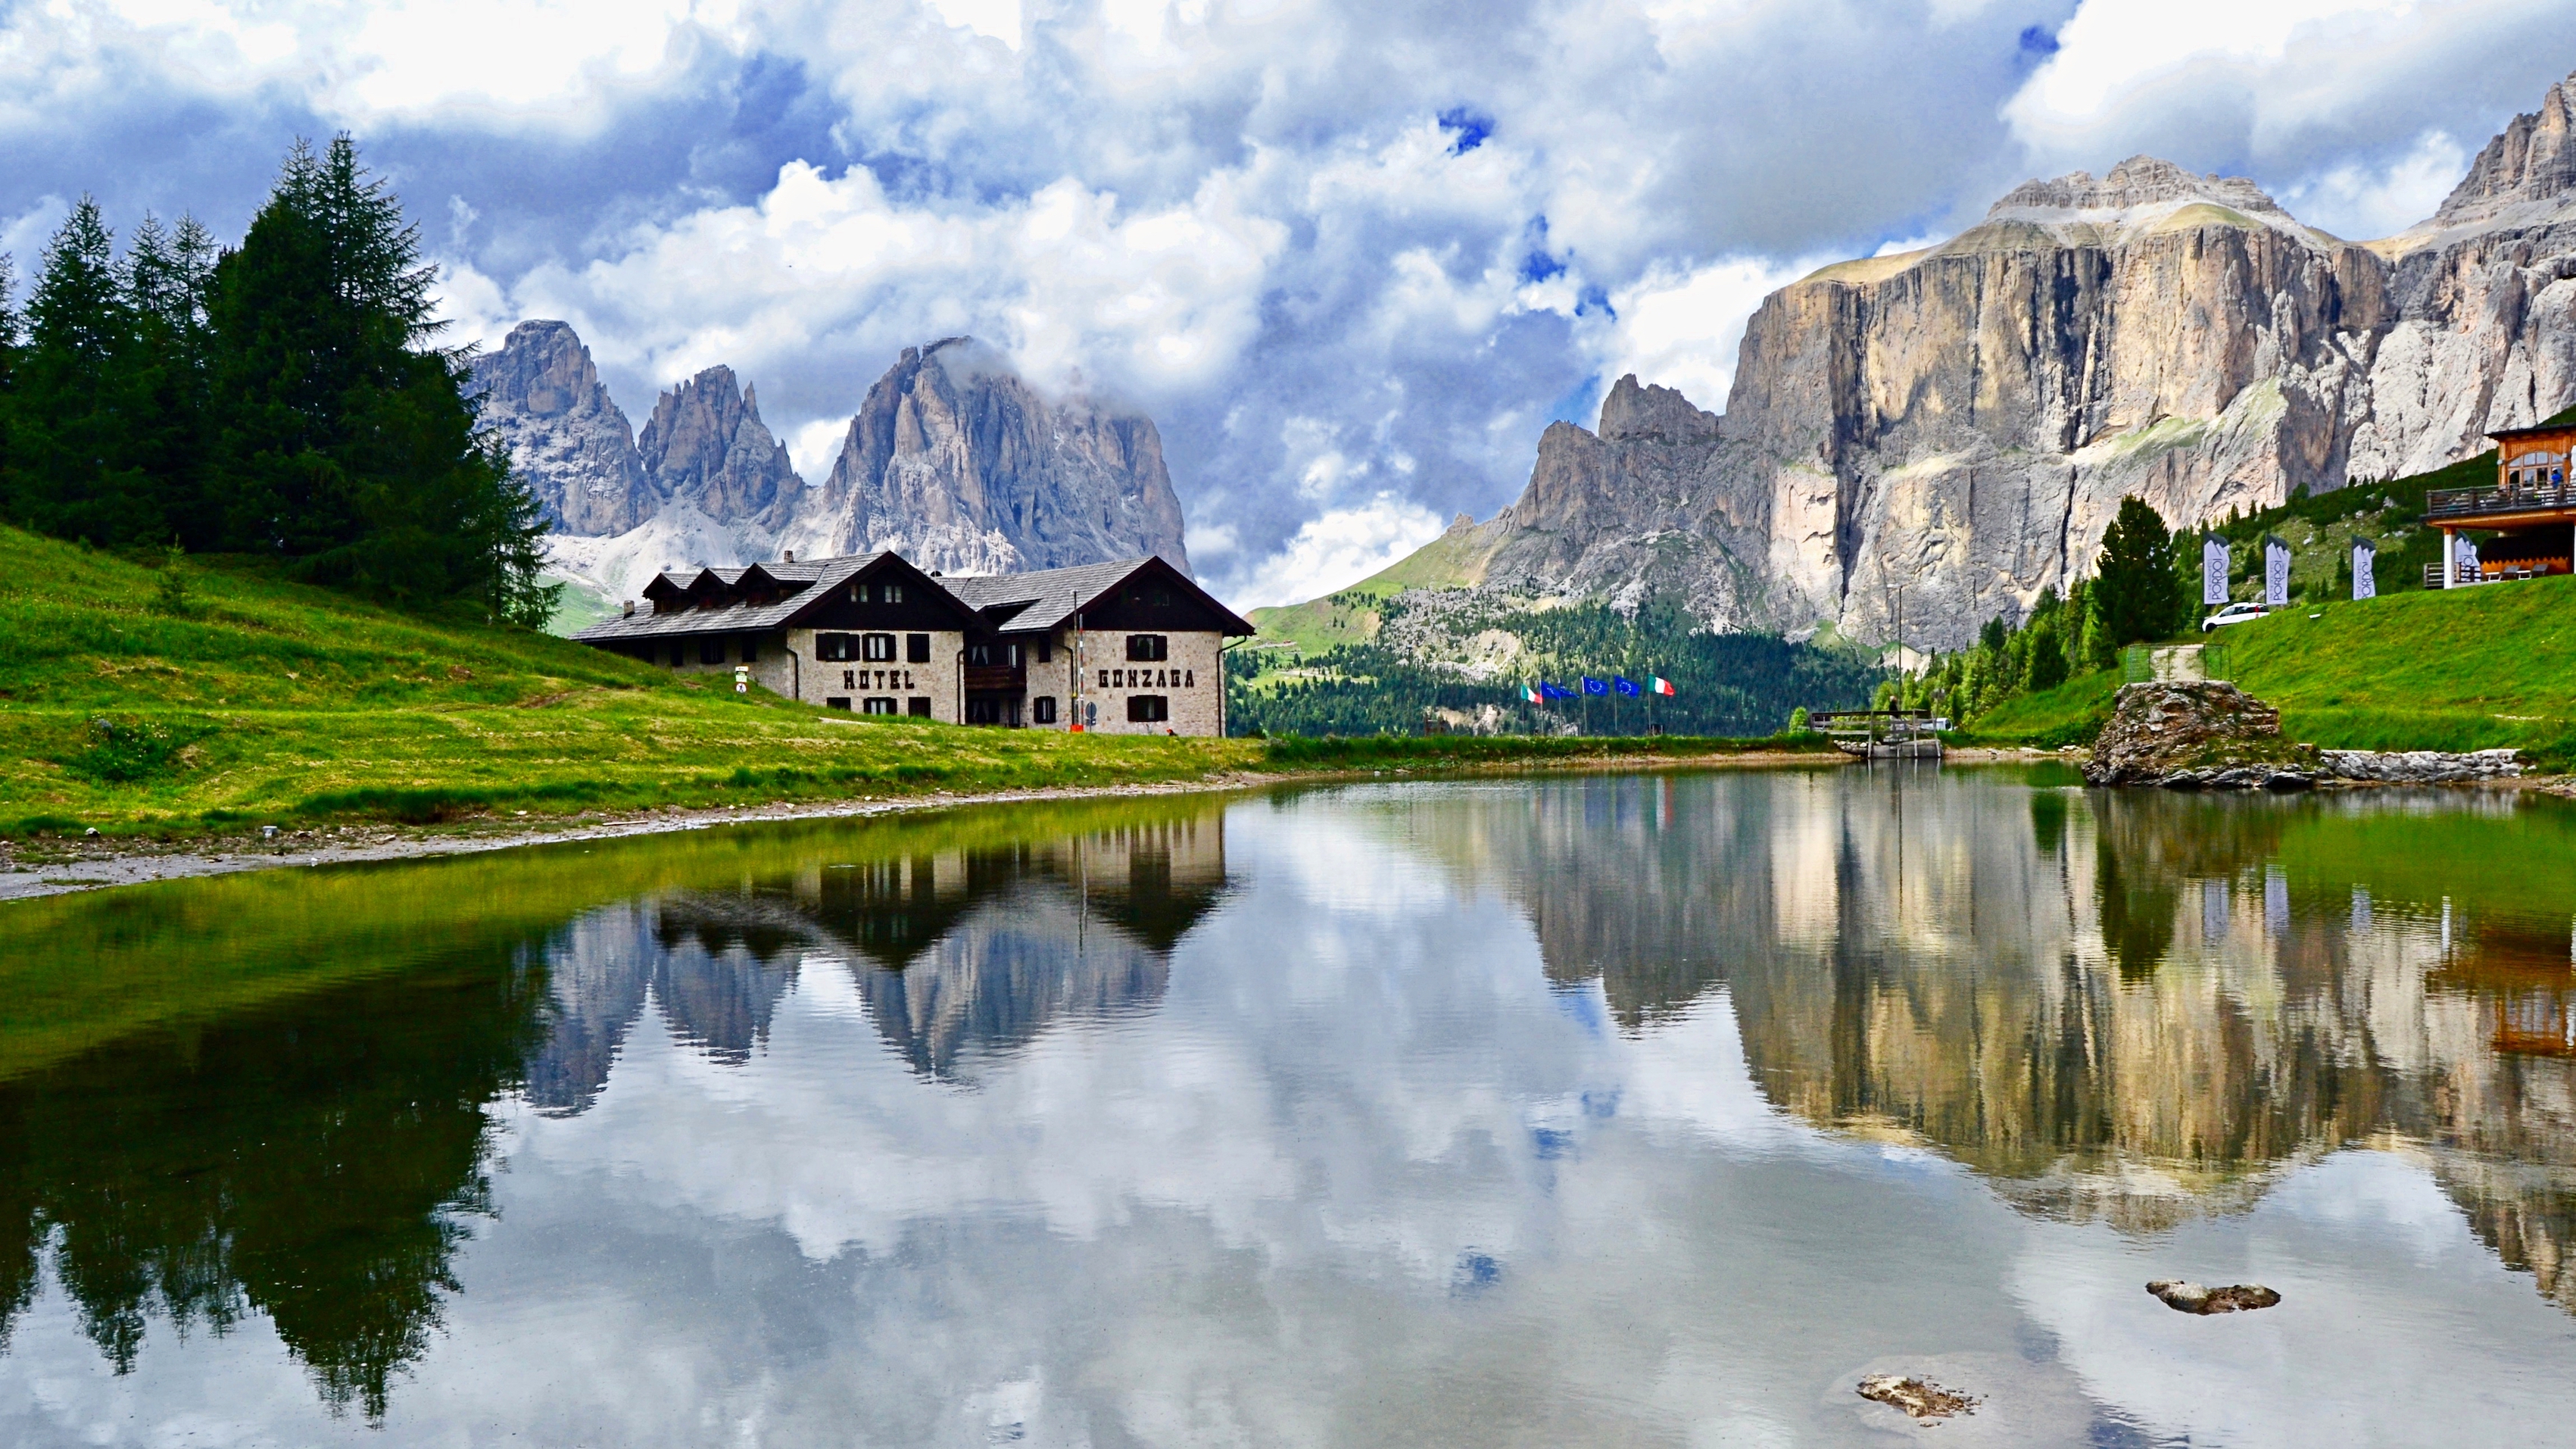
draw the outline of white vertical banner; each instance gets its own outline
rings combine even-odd
[[[2289,545],[2279,538],[2267,535],[2263,541],[2265,564],[2265,603],[2267,607],[2284,607],[2288,604],[2291,567],[2291,551]]]
[[[2480,566],[2477,547],[2465,533],[2456,535],[2456,578],[2461,584],[2478,582]]]
[[[2357,601],[2375,598],[2375,545],[2371,540],[2355,537],[2352,548],[2352,598]]]
[[[2203,601],[2204,605],[2219,606],[2229,602],[2229,582],[2230,554],[2226,542],[2217,535],[2204,535],[2202,567]]]

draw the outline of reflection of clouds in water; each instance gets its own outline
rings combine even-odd
[[[2418,1157],[2354,1149],[2294,1172],[2236,1230],[2210,1223],[2139,1241],[2096,1228],[2034,1222],[2006,1287],[2060,1342],[2060,1353],[2096,1396],[2160,1432],[2215,1443],[2338,1446],[2364,1442],[2489,1442],[2487,1431],[2565,1422],[2565,1365],[2576,1346],[2576,1327],[2486,1252]],[[2148,1279],[2179,1276],[2209,1283],[2261,1282],[2285,1295],[2276,1309],[2208,1318],[2174,1312],[2141,1291]]]
[[[2105,827],[2081,797],[1984,796],[1935,779],[1895,811],[1880,782],[1804,776],[1579,782],[1354,790],[1234,808],[1223,831],[1243,880],[1169,910],[1153,850],[1106,874],[1130,899],[1081,896],[1089,868],[1034,854],[756,886],[724,911],[792,909],[807,925],[722,970],[687,1030],[626,1032],[612,1073],[589,1031],[564,1056],[603,1070],[586,1113],[512,1103],[500,1226],[470,1249],[450,1330],[388,1422],[387,1440],[463,1439],[504,1424],[537,1441],[806,1443],[868,1434],[881,1443],[1848,1442],[1871,1431],[1849,1384],[1867,1365],[1950,1365],[1996,1401],[1944,1442],[2128,1442],[2142,1435],[2288,1444],[2552,1421],[2576,1326],[2503,1268],[2453,1205],[2467,1151],[2336,1152],[2352,1123],[2422,1120],[2427,1099],[2390,1086],[2393,1060],[2444,1078],[2461,1121],[2520,1124],[2476,1152],[2520,1162],[2560,1138],[2549,1070],[2489,1072],[2484,997],[2425,993],[2438,942],[2388,898],[2362,941],[2343,889],[2323,930],[2292,873],[2287,927],[2266,932],[2267,876],[2228,852],[2270,845],[2250,814],[2227,841],[2146,812],[2111,822],[2111,851],[2162,852],[2200,876],[2105,870]],[[199,1340],[152,1362],[201,1366],[164,1392],[76,1377],[42,1422],[125,1433],[168,1404],[221,1419],[244,1389],[189,1398],[235,1350]],[[650,988],[595,988],[612,1014],[734,950],[705,900],[687,938],[605,913],[564,939],[655,952]],[[2284,1307],[2228,1321],[2175,1315],[2141,1290],[2170,1273],[2282,1287]],[[2098,923],[2109,890],[2164,957],[2125,974]],[[2064,1129],[2219,1145],[2201,1170]],[[2086,1196],[2129,1204],[2128,1234],[2080,1221]]]

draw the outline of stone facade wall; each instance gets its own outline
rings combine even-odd
[[[1095,630],[1085,636],[1081,697],[1086,705],[1097,705],[1097,717],[1088,727],[1103,734],[1173,734],[1212,737],[1222,731],[1221,635],[1211,632],[1167,632],[1167,659],[1154,663],[1130,663],[1125,657],[1126,633]],[[1157,722],[1131,722],[1127,716],[1129,697],[1158,694],[1169,701],[1169,719]]]
[[[834,698],[850,698],[852,711],[863,711],[865,699],[874,695],[898,699],[897,714],[907,712],[911,698],[928,698],[931,720],[957,724],[960,710],[959,672],[964,635],[956,631],[930,631],[930,660],[925,663],[908,663],[904,641],[912,631],[829,630],[835,633],[894,632],[897,640],[897,659],[891,663],[819,660],[815,648],[815,629],[788,630],[785,643],[802,658],[802,702],[819,706]],[[796,697],[789,679],[789,662],[781,649],[776,682],[764,677],[761,682],[782,696]]]

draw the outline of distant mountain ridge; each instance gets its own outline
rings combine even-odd
[[[1510,508],[1433,544],[1461,585],[1528,595],[1674,601],[1706,627],[1886,641],[1901,589],[1909,644],[1961,647],[1989,617],[2022,618],[2041,591],[2082,577],[2122,496],[2140,494],[2181,527],[2362,480],[2422,473],[2482,450],[2488,430],[2532,423],[2576,399],[2576,76],[2492,140],[2435,217],[2385,242],[2351,243],[2302,224],[2250,180],[2197,175],[2150,156],[2015,188],[1961,236],[1922,251],[1832,265],[1770,295],[1747,324],[1723,414],[1628,375],[1609,390],[1594,430],[1558,422],[1544,433],[1526,490]]]
[[[656,570],[689,565],[736,566],[796,550],[810,557],[895,548],[926,568],[952,573],[1007,573],[1158,554],[1187,572],[1183,514],[1151,418],[1075,398],[1053,403],[1010,370],[1005,358],[965,337],[907,349],[863,397],[826,483],[809,487],[760,415],[756,391],[726,366],[714,366],[661,393],[639,438],[603,384],[587,348],[568,322],[525,320],[473,364],[485,394],[483,420],[556,528],[551,544],[556,571],[589,594],[594,610],[637,595]]]

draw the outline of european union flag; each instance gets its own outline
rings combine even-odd
[[[1551,683],[1542,682],[1540,686],[1543,697],[1550,700],[1559,700],[1573,697],[1574,692]]]
[[[1587,695],[1605,695],[1609,692],[1606,683],[1588,676],[1582,676],[1581,681],[1582,690]]]
[[[1622,676],[1614,676],[1613,682],[1618,694],[1628,697],[1638,697],[1641,692],[1640,686],[1635,682]]]

